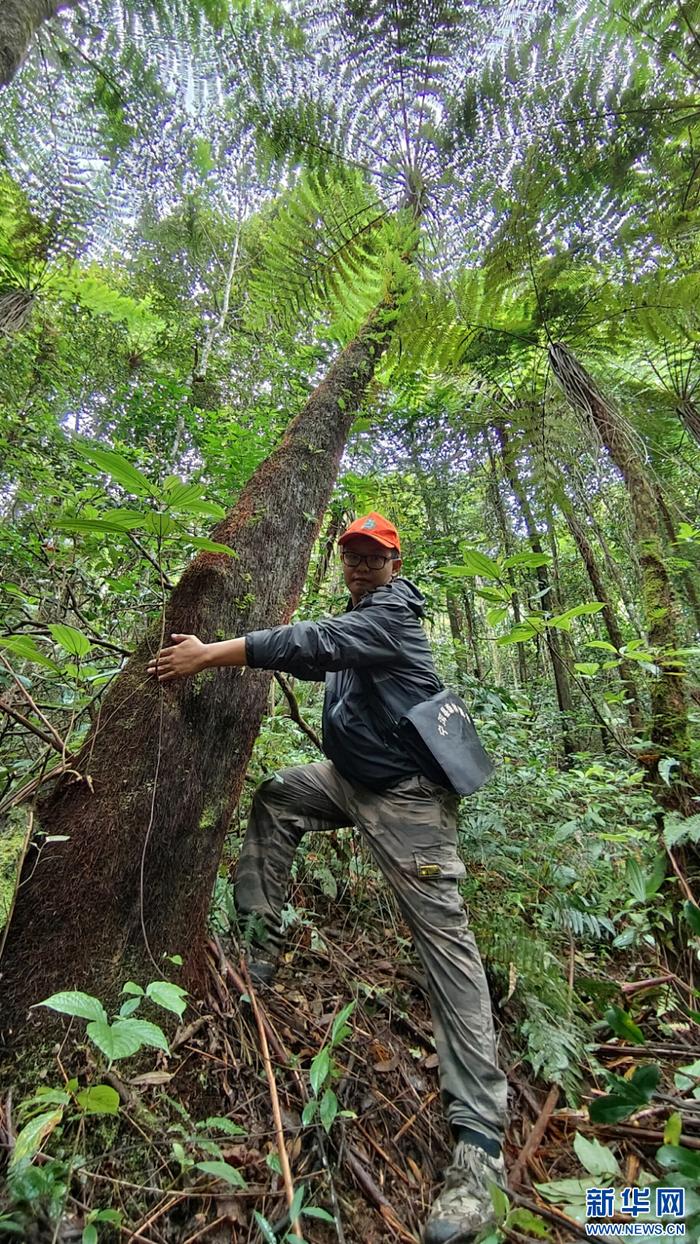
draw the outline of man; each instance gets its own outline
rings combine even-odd
[[[258,983],[270,982],[282,944],[281,917],[294,855],[304,833],[356,825],[397,900],[426,973],[439,1063],[442,1100],[457,1144],[444,1189],[435,1201],[424,1234],[425,1244],[468,1241],[494,1217],[488,1182],[506,1185],[501,1147],[506,1115],[506,1078],[498,1066],[489,994],[479,953],[468,925],[457,883],[466,873],[457,851],[457,796],[447,785],[441,770],[430,767],[423,754],[397,739],[392,726],[405,712],[441,689],[421,620],[425,601],[412,583],[401,577],[400,540],[395,527],[375,511],[354,521],[340,538],[344,577],[352,600],[340,618],[275,627],[223,642],[204,644],[194,636],[175,635],[148,668],[163,682],[214,666],[241,665],[285,671],[301,679],[326,680],[322,741],[327,760],[282,770],[265,779],[256,791],[235,881],[238,914],[260,930],[251,949],[250,973]]]

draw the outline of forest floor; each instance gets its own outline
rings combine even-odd
[[[365,903],[315,900],[314,920],[296,922],[275,982],[252,992],[233,939],[214,937],[209,945],[206,980],[170,1044],[170,1054],[152,1051],[136,1073],[106,1074],[123,1101],[119,1119],[106,1121],[100,1143],[94,1135],[78,1181],[82,1190],[68,1198],[59,1235],[38,1223],[27,1237],[42,1243],[80,1238],[88,1209],[108,1205],[122,1213],[120,1229],[101,1228],[100,1240],[132,1240],[144,1244],[263,1244],[292,1232],[283,1167],[287,1160],[295,1190],[304,1189],[300,1233],[308,1244],[383,1244],[387,1241],[416,1242],[450,1154],[447,1130],[440,1106],[437,1067],[429,1011],[420,973],[411,963],[408,933],[390,908],[365,893]],[[665,1105],[653,1105],[632,1124],[592,1125],[586,1109],[568,1107],[558,1087],[535,1082],[522,1059],[514,1054],[496,1005],[500,1060],[508,1075],[510,1119],[505,1149],[510,1205],[524,1210],[517,1230],[514,1224],[498,1238],[516,1242],[544,1235],[555,1243],[587,1238],[583,1226],[539,1191],[537,1184],[586,1177],[572,1146],[576,1131],[613,1147],[626,1183],[634,1184],[642,1170],[652,1179],[664,1175],[652,1156],[663,1142]],[[641,1053],[662,1062],[672,1087],[672,1068],[699,1056],[687,1031],[677,1044],[647,1045]],[[614,1040],[594,1047],[598,1060],[623,1075],[638,1064],[640,1048]],[[241,1187],[231,1187],[193,1163],[218,1150],[218,1157],[240,1172]],[[700,1113],[684,1119],[684,1145],[700,1150]],[[602,1093],[594,1078],[588,1079],[583,1101]],[[346,1025],[337,1017],[356,999]],[[539,1215],[536,1231],[529,1213]]]

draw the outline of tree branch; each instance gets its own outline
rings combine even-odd
[[[324,751],[319,737],[315,730],[302,718],[297,699],[289,683],[282,673],[275,672],[274,677],[281,688],[287,701],[291,718],[301,729],[320,751]]]

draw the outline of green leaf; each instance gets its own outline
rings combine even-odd
[[[689,900],[685,900],[682,910],[685,920],[690,926],[694,934],[700,936],[700,908]]]
[[[659,775],[666,785],[671,785],[670,776],[674,767],[680,768],[679,762],[676,758],[670,757],[665,757],[659,762],[658,769]]]
[[[277,1244],[277,1237],[269,1222],[256,1210],[253,1211],[255,1221],[262,1235],[267,1244]]]
[[[543,1219],[524,1207],[516,1207],[510,1211],[504,1225],[506,1229],[514,1229],[522,1231],[526,1234],[540,1238],[549,1238],[551,1234],[551,1229]]]
[[[320,1107],[319,1111],[322,1124],[328,1134],[337,1115],[339,1106],[336,1095],[332,1089],[326,1089],[320,1102]]]
[[[212,540],[205,537],[195,537],[187,535],[187,542],[199,550],[226,554],[233,557],[238,557],[237,552],[227,545]]]
[[[119,1094],[110,1086],[101,1084],[89,1087],[76,1095],[76,1100],[85,1114],[110,1114],[115,1115],[119,1112],[120,1102]]]
[[[303,1183],[295,1189],[288,1213],[290,1220],[294,1220],[299,1216],[303,1203],[306,1189]]]
[[[201,1161],[195,1164],[195,1168],[227,1183],[233,1187],[242,1188],[246,1188],[246,1181],[238,1170],[222,1160]]]
[[[637,901],[644,902],[646,898],[646,881],[640,865],[638,861],[631,856],[627,861],[625,869],[625,881],[630,892]]]
[[[63,624],[50,624],[48,628],[54,640],[73,656],[79,658],[84,656],[92,649],[92,641],[80,631],[73,627]]]
[[[174,521],[168,514],[157,511],[151,511],[144,516],[144,529],[158,539],[165,539],[173,529],[174,525]]]
[[[157,490],[142,472],[116,451],[106,449],[88,442],[74,441],[75,447],[86,458],[100,471],[109,475],[111,479],[133,495],[147,497],[157,495]]]
[[[310,1070],[310,1082],[314,1093],[318,1096],[321,1089],[328,1078],[330,1071],[330,1053],[327,1047],[323,1047],[313,1059]]]
[[[144,996],[144,991],[142,987],[129,979],[122,988],[122,993],[141,997]]]
[[[347,1021],[354,1010],[356,1005],[355,1001],[350,1001],[339,1013],[334,1019],[331,1031],[331,1045],[333,1049],[341,1041],[350,1034],[351,1030],[347,1025]]]
[[[129,1019],[115,1021],[115,1028],[119,1028],[122,1033],[132,1034],[134,1038],[138,1036],[141,1044],[160,1049],[169,1054],[169,1045],[166,1035],[159,1026],[147,1020],[128,1018]]]
[[[5,636],[0,638],[0,647],[7,650],[24,659],[53,670],[58,673],[61,669],[55,662],[47,657],[37,646],[34,640],[28,636]]]
[[[81,1240],[83,1244],[97,1244],[98,1238],[97,1228],[92,1224],[90,1224],[83,1229]]]
[[[678,1146],[680,1140],[682,1129],[682,1115],[677,1111],[671,1114],[665,1124],[663,1135],[664,1144],[668,1146]]]
[[[123,1026],[137,1021],[127,1019],[115,1021],[114,1025],[110,1025],[106,1020],[94,1021],[87,1026],[87,1034],[93,1042],[107,1058],[110,1062],[127,1057],[135,1053],[142,1047],[143,1043],[139,1036]]]
[[[318,1219],[330,1223],[336,1222],[334,1216],[324,1209],[320,1207],[307,1205],[301,1209],[301,1215],[304,1216]]]
[[[635,1044],[645,1044],[645,1038],[641,1030],[626,1012],[618,1006],[612,1005],[605,1012],[604,1018],[616,1035]]]
[[[489,1191],[497,1222],[502,1223],[509,1211],[510,1203],[507,1195],[502,1188],[492,1181],[489,1185]]]
[[[509,606],[498,605],[493,607],[486,612],[486,621],[489,626],[497,626],[509,615]]]
[[[125,534],[129,530],[143,525],[143,515],[139,515],[138,520],[127,524],[109,519],[83,518],[67,518],[56,521],[55,526],[59,530],[88,533],[94,532],[106,534]]]
[[[187,1006],[186,997],[188,992],[179,985],[166,981],[154,981],[147,986],[146,994],[155,1004],[181,1017]]]
[[[700,813],[684,818],[672,812],[665,817],[664,834],[664,842],[669,849],[689,841],[695,843],[700,842]]]
[[[25,1162],[30,1162],[41,1147],[43,1142],[47,1137],[61,1121],[63,1116],[63,1106],[56,1109],[42,1113],[36,1116],[21,1130],[16,1139],[9,1163],[10,1170]]]
[[[656,1151],[655,1158],[660,1165],[667,1169],[678,1170],[681,1174],[696,1180],[700,1179],[700,1152],[687,1149],[683,1146],[665,1145]]]
[[[467,548],[463,550],[463,565],[465,574],[469,576],[478,576],[500,580],[502,572],[500,566],[488,556],[475,549]]]
[[[616,1176],[621,1174],[617,1160],[611,1150],[596,1139],[590,1140],[577,1131],[573,1143],[573,1147],[580,1162],[589,1173],[596,1177],[604,1175]]]
[[[127,1018],[131,1016],[140,1008],[141,1002],[141,997],[130,997],[121,1006],[118,1013],[120,1018]]]
[[[575,671],[587,677],[593,677],[601,668],[599,663],[595,662],[575,662],[574,667]]]
[[[91,1020],[106,1022],[108,1017],[102,1004],[97,998],[81,992],[73,991],[55,993],[35,1006],[45,1006],[61,1013]]]
[[[204,485],[198,484],[187,484],[176,479],[173,481],[167,481],[163,489],[165,502],[169,508],[178,511],[189,511],[191,505],[198,503],[202,500],[206,490]]]
[[[596,640],[585,641],[583,646],[588,648],[615,653],[617,652],[617,649],[610,643],[606,641]]]
[[[317,1097],[313,1097],[308,1100],[305,1105],[302,1114],[302,1124],[307,1127],[313,1120],[316,1114],[319,1105]]]

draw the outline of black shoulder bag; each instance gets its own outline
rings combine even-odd
[[[446,687],[428,699],[415,705],[397,721],[384,703],[377,685],[367,671],[357,671],[369,697],[377,703],[395,738],[406,746],[410,753],[419,757],[428,753],[428,770],[433,771],[436,764],[445,777],[447,786],[452,787],[460,795],[471,795],[484,784],[494,771],[494,765],[480,741],[467,706],[460,695]]]

